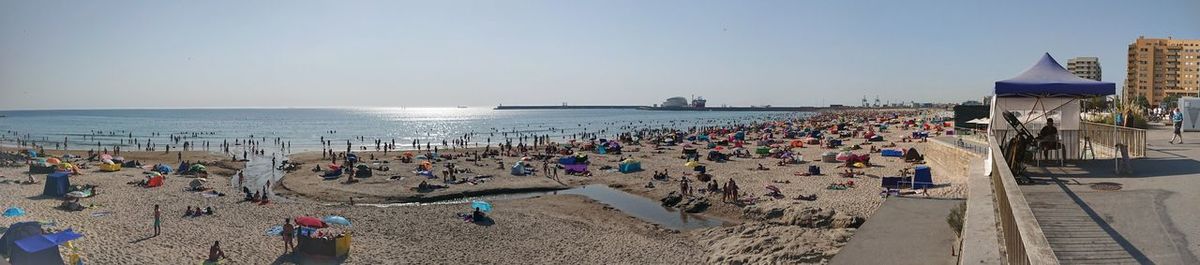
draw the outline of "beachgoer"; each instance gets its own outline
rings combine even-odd
[[[154,236],[156,236],[160,235],[161,217],[160,206],[156,204],[154,207],[153,216],[154,220],[153,225],[154,232]]]
[[[477,207],[475,207],[473,212],[472,215],[472,221],[475,222],[479,222],[483,221],[486,217],[484,213]]]
[[[220,247],[219,241],[215,241],[213,245],[210,248],[209,258],[205,261],[210,262],[216,262],[221,259],[226,259],[228,258]]]
[[[1176,139],[1178,139],[1178,144],[1183,144],[1183,138],[1181,132],[1183,121],[1183,113],[1176,107],[1172,112],[1170,117],[1173,124],[1174,131],[1172,139],[1168,142],[1175,144]]]
[[[282,225],[282,230],[281,235],[284,242],[284,252],[286,255],[290,251],[294,251],[293,239],[295,228],[290,222],[290,218],[285,218],[285,224]]]
[[[680,185],[680,193],[685,196],[689,194],[689,190],[688,180],[686,176],[681,178]]]
[[[191,207],[192,206],[188,206],[185,212],[184,217],[188,217],[192,215],[194,213]]]

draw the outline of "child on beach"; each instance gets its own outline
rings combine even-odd
[[[161,218],[160,217],[161,213],[160,211],[160,207],[157,203],[154,207],[153,216],[154,220],[153,225],[154,232],[154,236],[156,236],[160,235]]]

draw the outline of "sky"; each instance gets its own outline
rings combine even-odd
[[[1140,36],[1200,40],[1200,0],[1138,1],[647,1],[641,0],[511,1],[28,1],[0,0],[0,109],[287,107],[390,107],[530,105],[655,104],[670,96],[704,96],[710,106],[729,105],[820,106],[832,104],[857,105],[864,96],[886,102],[959,102],[989,95],[995,81],[1017,76],[1047,51],[1064,65],[1071,56],[1100,57],[1104,81],[1123,84],[1127,45]]]

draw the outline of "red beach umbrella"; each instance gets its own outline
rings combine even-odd
[[[319,219],[314,217],[304,216],[299,216],[301,217],[296,217],[294,221],[298,225],[315,228],[324,228],[329,226],[326,223]]]

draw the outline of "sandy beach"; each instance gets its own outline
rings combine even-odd
[[[100,172],[94,166],[71,178],[71,183],[99,185],[99,195],[81,200],[89,208],[75,213],[54,209],[62,200],[40,197],[42,185],[0,184],[0,206],[26,208],[28,215],[3,220],[7,223],[38,221],[54,223],[53,229],[73,228],[87,236],[74,244],[86,261],[98,264],[165,264],[198,263],[206,257],[209,244],[219,239],[232,264],[298,263],[302,260],[283,254],[281,238],[267,235],[266,230],[290,217],[340,215],[353,221],[353,227],[338,227],[352,235],[353,246],[347,264],[533,263],[538,264],[697,264],[825,263],[851,238],[858,224],[870,217],[884,199],[880,195],[880,177],[898,175],[899,170],[913,165],[898,158],[872,154],[871,166],[858,169],[862,173],[852,179],[838,176],[840,163],[813,161],[829,150],[815,145],[791,149],[805,161],[779,166],[774,158],[734,158],[727,162],[700,161],[720,184],[734,178],[744,198],[758,198],[752,205],[722,202],[720,194],[695,194],[695,200],[705,200],[710,205],[697,214],[727,221],[724,226],[677,231],[642,220],[586,197],[575,195],[548,195],[531,198],[491,201],[497,209],[488,215],[496,222],[486,226],[463,222],[454,214],[470,212],[466,204],[435,204],[415,206],[376,207],[365,204],[426,201],[537,190],[555,190],[599,183],[656,201],[679,189],[680,175],[692,172],[681,157],[682,146],[664,146],[656,150],[651,144],[627,144],[622,155],[589,153],[591,176],[566,175],[561,169],[557,180],[541,172],[531,176],[512,176],[508,167],[522,159],[518,156],[487,157],[476,164],[465,157],[435,161],[433,167],[439,169],[452,162],[463,172],[458,177],[492,176],[474,184],[450,184],[448,188],[423,193],[413,189],[423,180],[435,185],[443,182],[412,173],[419,162],[402,163],[397,152],[356,152],[369,166],[387,165],[388,171],[374,170],[374,176],[351,183],[322,179],[311,168],[320,164],[323,170],[330,161],[319,152],[294,153],[287,158],[299,168],[287,173],[273,190],[286,199],[263,205],[245,202],[233,183],[244,162],[230,162],[228,156],[195,151],[182,153],[184,159],[210,165],[207,186],[229,196],[207,198],[196,192],[184,191],[191,179],[169,174],[163,187],[147,188],[124,184],[142,179],[142,170],[126,168],[118,172]],[[928,197],[963,198],[964,177],[944,174],[934,167],[933,178],[940,186],[929,190]],[[126,159],[139,159],[144,164],[178,164],[176,152],[122,152]],[[899,141],[912,132],[896,127],[880,133],[887,141],[869,143],[876,146],[894,141],[898,148],[923,148],[924,143]],[[152,205],[163,205],[163,235],[151,237]],[[615,170],[623,157],[631,156],[642,163],[643,172],[621,173]],[[187,206],[213,207],[218,214],[199,217],[180,217]],[[25,180],[26,167],[0,168],[1,180]],[[799,176],[811,164],[822,168],[822,176]],[[827,189],[833,183],[855,182],[853,189]],[[783,197],[766,197],[768,184],[779,189]],[[653,172],[668,169],[668,180],[653,180]],[[445,156],[475,151],[479,149],[442,150]],[[845,139],[847,144],[866,144],[865,139]],[[795,199],[800,195],[817,195],[815,200]],[[541,162],[531,163],[540,172]],[[348,205],[351,196],[358,205]]]

